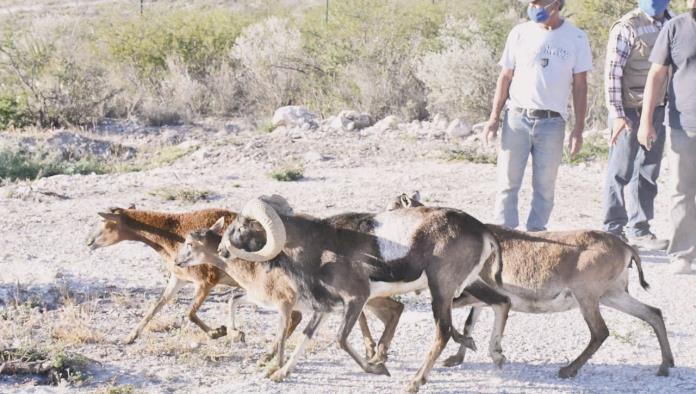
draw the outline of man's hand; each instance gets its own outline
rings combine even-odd
[[[485,138],[487,145],[497,138],[497,133],[500,126],[500,119],[496,118],[490,118],[486,123],[484,127]]]
[[[569,142],[569,152],[571,157],[573,157],[579,153],[582,147],[583,143],[583,134],[582,136],[583,130],[581,129],[577,129],[576,127],[570,135]]]
[[[627,118],[616,118],[613,122],[612,128],[611,145],[615,145],[622,132],[627,131],[625,132],[631,132],[631,124]]]
[[[657,138],[657,133],[652,123],[650,122],[641,122],[638,132],[637,136],[639,143],[649,150],[652,148],[652,144]]]

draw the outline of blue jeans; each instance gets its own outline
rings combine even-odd
[[[627,235],[633,237],[643,236],[650,232],[649,222],[654,216],[654,200],[658,191],[657,183],[665,142],[664,107],[657,107],[654,116],[654,126],[657,132],[657,138],[650,152],[640,146],[637,137],[640,115],[637,109],[626,109],[625,113],[630,123],[631,128],[630,132],[624,131],[610,149],[603,195],[604,219],[604,230],[616,234],[620,234],[626,226]],[[609,125],[612,130],[613,119],[609,119]]]
[[[670,129],[670,146],[669,155],[670,161],[672,197],[671,202],[671,220],[673,232],[668,252],[673,258],[681,258],[690,262],[696,258],[696,159],[696,130],[689,132],[679,129]]]
[[[510,228],[515,228],[519,226],[518,209],[518,193],[522,183],[528,159],[531,153],[532,159],[532,180],[533,196],[526,226],[528,231],[545,231],[554,203],[555,185],[558,169],[562,161],[566,122],[561,117],[547,118],[529,118],[526,113],[520,113],[513,109],[509,109],[504,117],[497,163],[498,179],[498,190],[495,211],[495,223]]]

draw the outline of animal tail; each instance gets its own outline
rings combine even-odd
[[[635,262],[638,272],[639,280],[640,284],[643,289],[647,290],[651,287],[647,282],[644,277],[644,273],[642,268],[641,259],[637,251],[633,246],[627,245],[630,251],[631,255],[631,262]]]

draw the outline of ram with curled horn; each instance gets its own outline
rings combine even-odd
[[[436,329],[436,339],[423,364],[407,387],[409,392],[416,392],[425,381],[435,362],[451,337],[460,343],[466,340],[452,328],[452,299],[459,295],[467,285],[476,280],[485,260],[494,253],[500,256],[498,241],[480,221],[456,209],[423,207],[382,212],[377,214],[365,213],[348,213],[321,219],[303,215],[285,215],[274,208],[277,204],[256,198],[247,203],[240,214],[224,232],[218,253],[224,259],[239,258],[251,261],[273,261],[287,270],[295,278],[300,305],[314,315],[304,331],[305,337],[286,364],[271,377],[275,380],[281,380],[289,374],[303,350],[304,345],[313,335],[324,320],[326,314],[343,306],[343,319],[338,336],[339,345],[368,373],[386,373],[385,366],[372,364],[357,354],[348,343],[347,338],[366,302],[373,298],[390,296],[418,290],[430,290]],[[262,238],[265,246],[256,252],[251,252]]]

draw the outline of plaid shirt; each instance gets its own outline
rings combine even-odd
[[[617,23],[610,33],[607,50],[605,72],[605,90],[607,106],[611,118],[622,118],[626,117],[622,99],[622,84],[623,70],[630,56],[635,40],[635,31],[624,23]],[[655,26],[661,30],[667,20],[661,21],[651,18]],[[670,18],[672,15],[671,11],[667,11]]]

